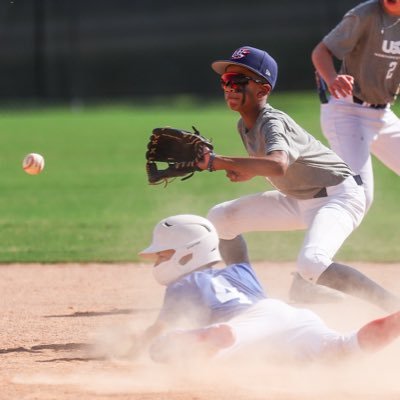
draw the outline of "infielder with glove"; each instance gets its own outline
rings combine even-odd
[[[373,200],[374,183],[370,152],[374,155],[394,172],[400,175],[400,121],[390,108],[399,93],[400,77],[400,0],[373,0],[362,3],[348,12],[341,21],[315,48],[312,53],[312,60],[319,75],[323,78],[322,86],[325,82],[330,95],[321,106],[321,127],[332,148],[363,180],[366,197],[366,209],[368,210]],[[334,58],[342,60],[340,71],[336,72]]]
[[[213,225],[205,218],[194,215],[175,215],[162,220],[154,227],[152,243],[139,254],[154,259],[153,273],[156,280],[166,287],[163,305],[156,320],[143,334],[133,338],[131,354],[138,355],[138,351],[149,349],[153,360],[159,362],[191,362],[197,360],[227,357],[256,343],[257,355],[263,354],[263,348],[300,361],[336,359],[355,354],[375,351],[387,345],[400,335],[400,311],[369,323],[356,332],[344,335],[328,328],[318,316],[309,310],[296,308],[277,300],[268,298],[249,263],[232,264],[222,269],[212,269],[221,259],[218,248],[219,242],[218,235]]]
[[[203,170],[225,170],[228,178],[233,182],[242,182],[257,176],[265,176],[276,189],[243,197],[217,205],[209,211],[208,218],[215,226],[221,239],[220,250],[226,264],[248,261],[246,244],[241,234],[246,232],[261,231],[305,230],[306,234],[297,259],[297,270],[306,281],[335,289],[362,298],[387,310],[396,310],[400,308],[399,299],[355,269],[334,261],[333,257],[349,235],[361,222],[365,209],[365,197],[360,176],[356,175],[342,159],[308,133],[285,113],[272,107],[266,102],[277,80],[278,67],[274,59],[266,51],[246,46],[235,50],[230,58],[213,62],[212,67],[219,75],[226,103],[230,109],[239,113],[241,117],[238,123],[238,131],[250,157],[232,157],[217,155],[206,148],[204,160],[197,164]]]

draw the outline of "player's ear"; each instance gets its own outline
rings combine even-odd
[[[271,91],[271,86],[268,84],[263,84],[260,88],[260,89],[257,94],[257,97],[260,98],[267,96]]]

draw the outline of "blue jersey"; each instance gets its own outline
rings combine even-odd
[[[159,315],[159,319],[170,324],[176,324],[184,321],[196,327],[222,321],[227,321],[249,307],[266,297],[262,287],[250,265],[246,264],[233,264],[223,269],[208,269],[195,271],[178,279],[167,287],[162,308]]]

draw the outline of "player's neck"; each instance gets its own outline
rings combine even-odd
[[[265,103],[259,103],[257,106],[247,110],[241,110],[240,113],[241,116],[245,126],[248,130],[252,129],[256,122],[261,112],[264,108],[265,107]]]

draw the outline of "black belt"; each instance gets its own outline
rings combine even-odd
[[[387,104],[367,104],[367,108],[368,107],[376,109],[383,109],[387,107]],[[360,99],[355,96],[353,96],[353,102],[358,104],[363,105],[364,103],[364,101]]]
[[[313,196],[313,198],[320,198],[327,197],[328,195],[326,187],[323,187],[322,189]],[[362,185],[363,183],[362,179],[360,175],[352,175],[353,178],[357,184],[358,185]]]

